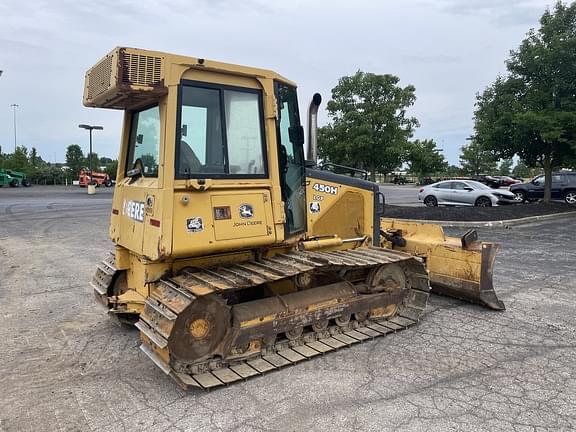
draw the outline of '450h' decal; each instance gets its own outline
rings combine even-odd
[[[335,195],[338,193],[338,188],[334,186],[327,185],[318,183],[314,183],[312,187],[315,191]]]

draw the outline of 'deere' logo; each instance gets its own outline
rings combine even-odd
[[[249,204],[242,204],[239,208],[240,217],[243,218],[252,218],[254,215],[253,211],[253,207]]]

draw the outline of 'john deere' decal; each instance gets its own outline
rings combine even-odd
[[[145,203],[140,201],[124,200],[123,205],[123,210],[122,214],[134,220],[139,222],[143,222],[144,218],[144,213]]]

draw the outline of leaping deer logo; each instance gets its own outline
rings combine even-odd
[[[239,207],[240,217],[243,218],[252,218],[254,214],[253,213],[253,208],[251,205],[247,204],[243,204]]]

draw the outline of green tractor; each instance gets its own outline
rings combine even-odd
[[[21,185],[25,187],[30,187],[32,182],[27,178],[25,173],[17,171],[7,169],[7,170],[0,169],[0,187],[4,186],[17,187]]]

